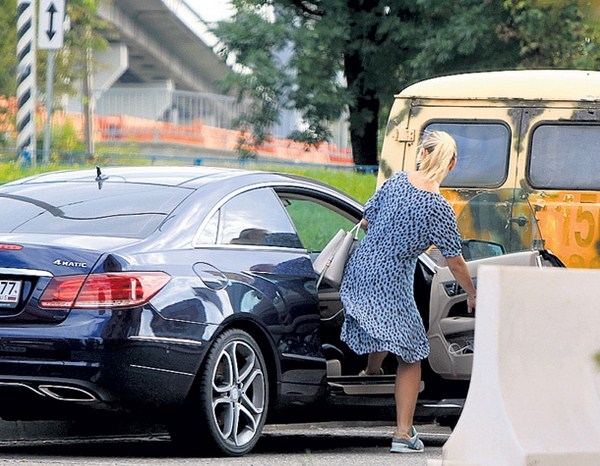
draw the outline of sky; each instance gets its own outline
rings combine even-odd
[[[218,45],[218,40],[208,29],[208,25],[213,22],[223,20],[232,15],[230,0],[162,0],[173,12],[177,13],[180,19],[187,27],[201,38],[207,46],[214,47]],[[198,17],[202,20],[198,22]]]
[[[218,21],[226,18],[231,14],[229,0],[185,0],[189,7],[197,12],[202,19],[206,22]]]

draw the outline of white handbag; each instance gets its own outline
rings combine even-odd
[[[324,248],[315,260],[313,266],[318,275],[317,288],[324,279],[332,286],[339,288],[346,263],[358,241],[358,235],[360,227],[360,221],[351,230],[347,231],[340,229]]]

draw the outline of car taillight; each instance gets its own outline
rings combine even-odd
[[[22,250],[23,248],[23,246],[22,245],[14,244],[0,243],[0,250]]]
[[[170,279],[170,275],[160,272],[120,272],[118,273],[105,273],[86,275],[79,275],[56,277],[52,279],[43,293],[39,301],[40,307],[53,308],[110,308],[139,306],[146,303],[167,284]]]

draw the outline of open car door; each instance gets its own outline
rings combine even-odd
[[[544,249],[534,212],[523,190],[508,189],[482,193],[470,200],[458,217],[459,229],[470,236],[463,235],[463,253],[475,284],[477,279],[477,271],[480,265],[496,265],[542,267],[565,267],[560,260]],[[473,358],[473,348],[476,311],[472,314],[467,314],[466,295],[451,273],[439,251],[433,249],[422,255],[419,262],[431,272],[431,290],[428,321],[428,336],[431,348],[429,363],[432,370],[442,378],[456,380],[470,380]]]

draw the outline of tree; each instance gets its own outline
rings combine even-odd
[[[502,3],[509,13],[509,21],[502,26],[501,34],[518,40],[520,48],[520,66],[528,68],[557,68],[598,69],[600,64],[599,32],[600,10],[589,1],[555,0],[506,0]]]
[[[548,44],[556,39],[563,51],[570,50],[579,57],[568,62],[579,67],[590,60],[584,54],[595,46],[595,37],[581,27],[580,6],[564,0],[553,1],[551,8],[533,0],[505,1],[481,0],[231,0],[235,13],[231,20],[219,22],[213,29],[223,45],[222,54],[234,58],[240,70],[227,79],[227,88],[236,90],[240,98],[252,98],[253,104],[240,123],[253,144],[260,144],[269,136],[268,132],[282,108],[295,108],[303,115],[306,128],[291,135],[294,139],[316,145],[330,136],[326,124],[338,118],[348,109],[351,141],[355,165],[377,165],[379,127],[384,127],[393,95],[407,85],[418,80],[450,73],[515,68],[522,62],[529,65],[531,57],[539,57],[532,45],[534,38],[541,44]],[[528,30],[529,15],[537,16],[538,23],[546,25],[545,34],[538,37]],[[560,18],[569,18],[565,32],[558,37],[550,33]],[[541,58],[535,64],[549,66],[556,63]]]
[[[17,34],[16,26],[17,22],[16,0],[0,0],[0,36],[3,38],[0,42],[0,95],[11,96],[15,95],[16,91],[16,76],[17,58],[16,54]]]
[[[105,22],[100,21],[96,15],[98,0],[67,0],[66,7],[71,26],[65,33],[63,47],[57,51],[55,74],[55,95],[59,96],[66,93],[72,94],[76,91],[73,86],[75,81],[82,78],[85,72],[85,50],[89,47],[95,50],[102,50],[108,45],[101,33],[107,26]],[[0,0],[0,30],[2,37],[0,44],[0,95],[12,96],[16,94],[16,70],[18,65],[16,56],[17,38],[17,0]],[[37,79],[38,89],[43,90],[45,86],[46,60],[48,52],[44,50],[37,50]],[[86,28],[91,28],[92,32],[91,36],[86,35]]]
[[[355,164],[360,165],[377,165],[378,133],[395,93],[409,83],[422,78],[451,72],[512,66],[516,63],[516,40],[503,41],[493,32],[507,19],[507,12],[495,2],[464,0],[381,1],[345,0],[312,1],[294,0],[231,0],[236,12],[231,20],[218,23],[213,30],[224,45],[223,54],[234,56],[243,71],[230,77],[227,84],[242,96],[257,100],[243,123],[254,130],[254,143],[262,142],[271,123],[275,122],[280,108],[295,108],[300,110],[307,128],[292,135],[295,139],[316,145],[330,136],[326,125],[341,116],[348,108],[351,140]],[[285,51],[288,56],[286,61],[278,59]]]

